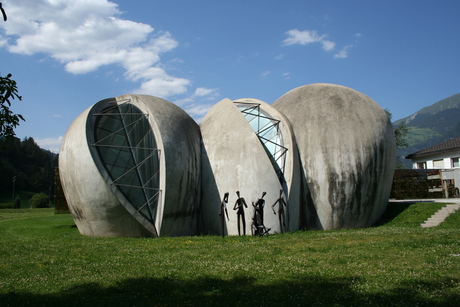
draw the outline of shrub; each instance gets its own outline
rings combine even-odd
[[[21,199],[20,195],[16,195],[16,196],[14,200],[14,208],[16,209],[20,209],[21,207]]]
[[[35,194],[29,201],[29,203],[33,206],[31,207],[40,208],[46,208],[50,207],[50,201],[49,197],[46,194],[42,193],[38,193],[40,194]]]
[[[10,203],[0,203],[0,209],[10,209],[12,208],[12,204]]]

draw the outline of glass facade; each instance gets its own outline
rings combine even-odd
[[[283,138],[279,126],[280,121],[270,117],[267,113],[263,112],[260,108],[260,104],[256,103],[252,103],[234,102],[249,123],[264,147],[269,157],[281,183],[284,183],[284,170],[287,148],[283,146]]]
[[[127,102],[122,104],[113,103],[94,115],[94,143],[99,157],[111,180],[111,184],[117,187],[129,204],[148,221],[154,225],[159,197],[161,192],[159,188],[159,154],[154,135],[148,120],[148,114],[144,114],[135,106]]]

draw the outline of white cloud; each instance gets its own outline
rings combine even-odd
[[[192,82],[186,79],[171,76],[160,66],[160,55],[177,47],[178,43],[169,32],[162,32],[153,34],[154,30],[150,25],[127,20],[121,19],[118,5],[107,0],[19,0],[15,1],[7,0],[3,2],[8,9],[9,21],[0,25],[4,29],[6,37],[0,36],[0,47],[7,48],[10,52],[27,55],[41,53],[47,55],[63,64],[66,71],[75,74],[84,74],[96,70],[102,66],[115,64],[125,68],[125,79],[135,82],[141,82],[140,88],[136,92],[155,95],[165,98],[173,95],[185,93]]]
[[[7,39],[3,37],[0,35],[0,48],[2,48],[6,46],[7,46]]]
[[[347,58],[348,56],[348,49],[349,49],[354,46],[353,45],[350,45],[343,47],[342,50],[335,54],[334,53],[334,58],[336,59],[343,58]]]
[[[185,111],[189,114],[190,114],[193,119],[199,124],[205,116],[213,106],[215,104],[190,104],[185,107]]]
[[[341,50],[341,51],[335,54],[334,53],[334,58],[347,58],[348,56],[348,52],[345,50]]]
[[[329,51],[335,48],[335,43],[331,41],[325,40],[322,41],[323,46],[322,48],[327,51]]]
[[[50,138],[35,140],[35,141],[40,147],[52,151],[50,152],[59,153],[61,144],[63,139],[63,136],[59,136],[58,138]]]
[[[282,42],[286,46],[296,44],[305,45],[307,44],[316,42],[320,42],[324,39],[325,35],[318,35],[316,30],[311,30],[300,31],[297,29],[294,29],[287,31],[286,34],[288,37]]]
[[[305,45],[313,43],[319,43],[322,45],[322,49],[326,51],[330,51],[336,49],[336,43],[332,41],[324,39],[328,35],[319,35],[316,30],[310,30],[300,31],[297,29],[293,29],[286,32],[287,38],[283,41],[283,45],[285,46],[297,44],[301,45]],[[339,51],[333,55],[333,58],[340,59],[347,58],[349,54],[349,49],[353,47],[353,45],[347,45]],[[360,33],[356,33],[354,38],[358,39],[363,35]]]
[[[264,77],[268,76],[271,72],[272,71],[265,71],[261,73],[260,76],[261,77],[263,78]]]
[[[201,97],[206,96],[213,95],[213,92],[214,94],[216,90],[215,89],[211,89],[200,87],[195,90],[195,96],[197,97]]]
[[[163,98],[187,92],[187,87],[192,83],[186,79],[168,76],[163,70],[164,76],[149,78],[142,82],[141,87],[134,91],[134,93],[141,94],[147,94],[157,96]]]
[[[324,38],[328,35],[319,35],[316,30],[309,30],[301,31],[297,29],[292,29],[285,33],[288,37],[283,41],[283,45],[286,46],[298,44],[301,45],[305,45],[313,43],[319,43],[322,45],[322,49],[326,51],[334,50],[336,43],[331,41]]]
[[[187,97],[179,100],[174,101],[175,104],[183,108],[195,121],[200,122],[201,120],[213,105],[219,95],[220,95],[218,89],[210,89],[201,87],[196,89],[194,93]],[[214,103],[209,103],[211,101]]]
[[[280,60],[284,57],[284,54],[281,54],[277,56],[276,55],[275,59]]]
[[[290,77],[291,73],[290,72],[286,72],[281,75],[286,79],[290,79],[291,75]]]
[[[195,100],[206,101],[215,100],[219,95],[218,89],[210,89],[202,87],[200,87],[196,89],[194,93],[185,98],[174,101],[174,103],[180,106],[183,106],[189,103],[192,103],[197,101]]]

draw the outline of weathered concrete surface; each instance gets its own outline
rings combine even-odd
[[[222,199],[225,193],[229,191],[229,200],[227,206],[230,218],[225,225],[225,235],[238,235],[237,215],[233,208],[237,199],[236,191],[240,191],[240,195],[244,198],[248,206],[245,210],[246,234],[251,235],[251,227],[254,210],[251,203],[257,201],[261,196],[263,191],[268,193],[265,197],[264,224],[267,228],[271,228],[271,232],[281,232],[278,217],[274,215],[270,207],[279,198],[279,191],[284,188],[278,178],[269,158],[257,136],[234,102],[228,99],[224,99],[215,105],[207,114],[200,125],[203,143],[202,177],[203,195],[202,201],[203,213],[203,229],[205,233],[221,234],[221,222],[218,215]],[[289,173],[289,190],[292,185],[293,175]],[[290,164],[287,168],[292,172],[293,162],[289,160]],[[288,140],[285,145],[292,146],[292,140]],[[276,117],[276,110],[272,110],[271,116]],[[264,103],[260,107],[266,109],[268,105]],[[291,208],[295,208],[296,204],[294,202]],[[259,104],[260,101],[251,100]],[[286,133],[286,139],[290,134]]]
[[[272,118],[280,121],[279,126],[283,141],[283,146],[287,148],[287,149],[284,167],[284,174],[285,184],[283,184],[284,191],[283,196],[287,204],[285,220],[287,229],[289,231],[296,231],[305,228],[305,213],[303,209],[300,205],[301,202],[300,198],[301,194],[300,190],[301,186],[301,166],[293,132],[290,124],[287,118],[277,110],[265,102],[254,98],[243,98],[232,101],[235,103],[241,102],[246,103],[259,103],[262,111]],[[267,211],[270,215],[274,213],[270,207],[273,203],[267,203]],[[277,191],[266,191],[271,194]]]
[[[123,101],[129,99],[131,103],[146,111],[149,115],[149,120],[157,142],[157,146],[161,150],[160,159],[160,188],[162,192],[162,200],[157,213],[157,228],[160,236],[169,236],[192,235],[197,233],[200,195],[201,187],[201,136],[198,124],[182,109],[168,101],[157,97],[144,95],[124,95],[117,97],[117,101]]]
[[[158,235],[172,236],[185,235],[192,235],[197,233],[201,181],[201,149],[199,128],[195,121],[180,108],[165,100],[156,97],[141,95],[125,95],[115,98],[118,103],[129,102],[148,115],[148,119],[153,131],[160,154],[160,183],[161,195],[155,220],[155,226]],[[149,231],[140,223],[146,219],[141,219],[120,197],[116,187],[112,185],[107,174],[102,174],[105,170],[99,158],[91,153],[88,142],[88,129],[92,129],[91,125],[88,126],[88,115],[93,108],[89,108],[72,123],[62,143],[59,163],[62,186],[69,206],[80,232],[85,235],[94,236],[123,236],[136,237],[157,235]]]
[[[76,118],[69,128],[62,142],[59,157],[60,179],[68,205],[78,229],[81,234],[89,236],[99,236],[142,237],[151,235],[139,222],[132,217],[115,197],[99,172],[90,154],[86,138],[86,121],[90,108]]]
[[[395,143],[394,134],[386,112],[371,99],[363,94],[343,86],[328,84],[311,84],[294,89],[279,98],[272,106],[287,117],[291,124],[298,148],[306,185],[310,194],[304,194],[306,208],[308,208],[310,227],[321,229],[332,229],[366,227],[377,221],[386,208],[391,187],[395,164]]]

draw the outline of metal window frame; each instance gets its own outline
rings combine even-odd
[[[279,178],[281,183],[285,182],[284,176],[285,168],[286,154],[288,150],[284,145],[264,137],[264,132],[268,131],[273,128],[276,129],[276,135],[283,141],[283,136],[280,130],[279,125],[281,121],[271,117],[261,110],[261,103],[253,103],[237,101],[234,101],[234,105],[235,104],[251,126],[252,121],[257,118],[257,131],[254,131],[265,149]],[[275,145],[279,147],[280,149],[273,153],[270,151],[266,145],[266,143],[270,143]],[[267,119],[269,122],[261,127],[261,119]],[[253,116],[254,118],[248,120],[248,116]],[[241,106],[248,106],[245,108],[241,108]],[[252,111],[256,111],[256,114],[252,113]],[[281,163],[277,162],[282,159]]]
[[[155,225],[157,209],[152,206],[158,206],[162,191],[159,187],[157,188],[148,187],[149,183],[156,178],[160,183],[160,168],[148,178],[143,178],[140,172],[140,168],[152,158],[157,155],[157,162],[160,167],[161,150],[157,148],[139,146],[143,139],[150,133],[154,136],[151,128],[142,136],[137,144],[132,144],[129,135],[137,124],[141,121],[146,119],[148,121],[149,114],[143,112],[136,106],[130,103],[129,99],[118,101],[114,97],[97,102],[90,111],[87,120],[87,139],[90,151],[94,161],[103,178],[109,185],[112,191],[120,202],[127,210],[135,218],[150,232],[155,236],[159,236]],[[130,168],[126,168],[118,178],[113,178],[110,172],[104,162],[99,149],[102,147],[118,149],[129,149],[133,163]],[[121,121],[122,128],[112,132],[106,129],[104,130],[111,133],[99,141],[96,136],[99,122],[101,116],[112,116],[114,120]],[[132,204],[124,193],[121,187],[126,187],[134,189],[141,189],[146,201],[138,207]],[[122,131],[129,144],[128,146],[113,144],[102,144],[103,141],[121,132]],[[121,179],[132,172],[136,172],[140,186],[136,185],[124,184]],[[139,161],[136,159],[136,151],[146,150],[152,151]],[[126,124],[125,120],[127,115],[138,115],[139,119]],[[142,211],[147,205],[149,217]],[[146,190],[155,191],[150,198]],[[122,106],[128,107],[128,112],[123,112]],[[132,112],[133,106],[141,112]],[[123,168],[121,165],[112,165]],[[118,110],[118,112],[110,112]]]

